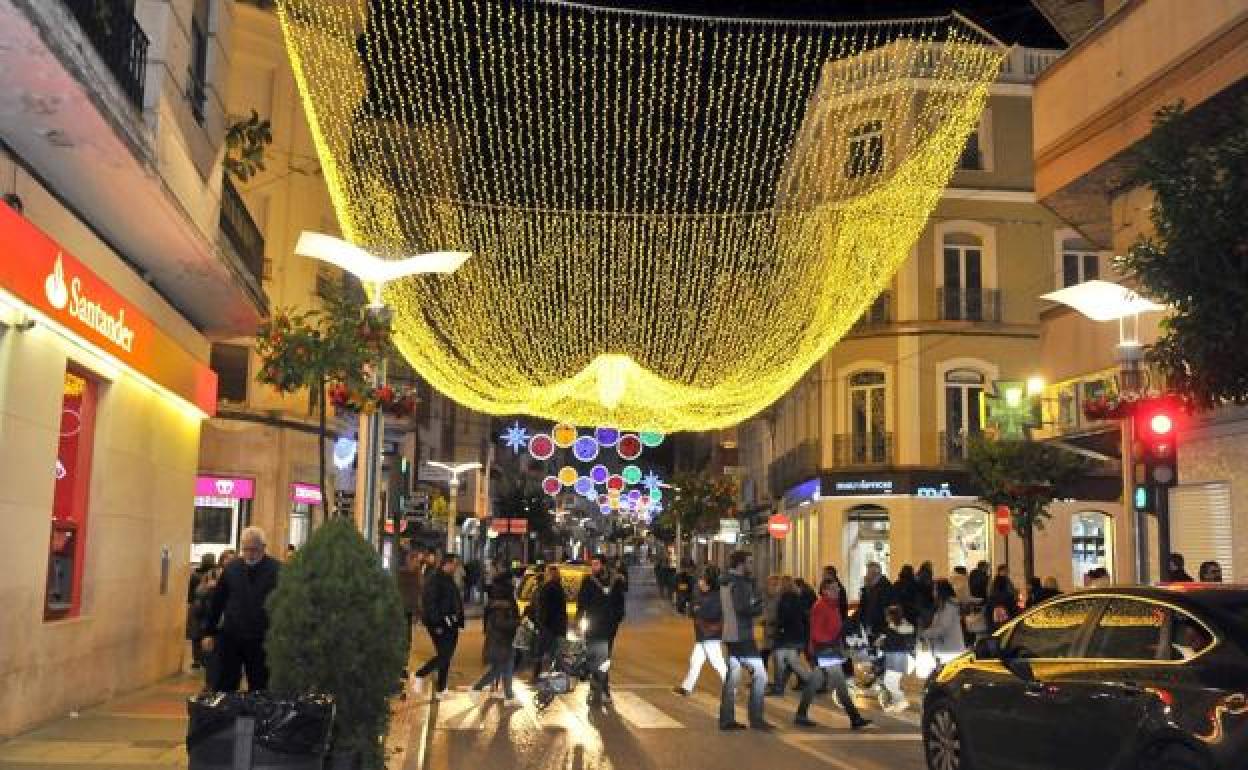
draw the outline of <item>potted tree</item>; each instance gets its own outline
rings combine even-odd
[[[328,520],[284,567],[279,584],[267,601],[271,621],[266,649],[272,672],[271,687],[276,693],[324,693],[334,696],[337,706],[327,767],[336,770],[380,770],[385,767],[384,742],[390,715],[388,698],[398,691],[407,653],[407,634],[401,601],[393,578],[385,572],[376,554],[346,518]]]

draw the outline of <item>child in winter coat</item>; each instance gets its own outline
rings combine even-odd
[[[895,713],[905,711],[909,705],[901,686],[902,679],[909,669],[915,649],[915,628],[906,618],[901,607],[897,605],[890,605],[885,612],[886,622],[885,627],[877,643],[885,658],[884,686],[890,697],[890,703],[886,710]]]

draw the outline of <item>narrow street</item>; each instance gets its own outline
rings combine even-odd
[[[480,670],[480,623],[462,637],[451,678],[452,695],[437,703],[409,702],[398,714],[393,743],[403,746],[404,770],[449,770],[453,768],[627,768],[631,770],[727,770],[738,767],[792,768],[825,767],[846,770],[917,770],[923,767],[917,709],[900,716],[885,715],[872,703],[863,711],[877,726],[856,733],[849,730],[846,716],[823,696],[810,713],[819,727],[801,730],[792,724],[799,693],[766,699],[766,718],[776,728],[768,734],[755,731],[722,734],[716,727],[719,679],[708,665],[703,671],[696,693],[685,699],[670,690],[684,674],[692,636],[691,623],[673,613],[659,600],[647,573],[635,570],[627,618],[617,642],[612,669],[613,705],[592,711],[585,702],[585,684],[572,694],[562,696],[543,714],[536,712],[527,686],[516,685],[522,707],[505,707],[500,697],[475,706],[466,691]],[[413,656],[417,663],[432,650],[426,638],[420,638]],[[745,720],[745,689],[738,698],[738,719]]]

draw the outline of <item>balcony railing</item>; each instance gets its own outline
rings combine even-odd
[[[940,465],[960,465],[967,459],[971,440],[977,434],[962,430],[964,431],[943,431],[939,432],[940,454]]]
[[[942,287],[937,289],[937,307],[939,320],[960,320],[990,322],[1000,322],[1001,318],[1000,290],[996,289],[974,289]]]
[[[1002,81],[1021,82],[1031,82],[1061,56],[1062,51],[1058,50],[1013,47],[1003,61],[1001,69],[1001,77]]]
[[[136,108],[142,111],[143,105],[146,59],[149,39],[135,19],[130,5],[122,0],[62,0],[78,21],[82,30]]]
[[[879,295],[875,301],[855,324],[852,331],[857,332],[863,332],[889,324],[892,320],[891,305],[891,292],[885,291]]]
[[[893,463],[893,433],[875,432],[877,433],[845,434],[835,436],[834,453],[834,461],[836,466],[865,466],[888,465]]]
[[[247,269],[254,277],[258,285],[262,285],[264,268],[264,238],[249,212],[241,196],[226,175],[223,179],[220,224],[221,231],[239,255]]]

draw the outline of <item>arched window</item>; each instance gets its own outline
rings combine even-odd
[[[969,439],[981,432],[980,404],[985,382],[984,375],[975,370],[959,368],[948,371],[945,376],[945,430],[942,443],[942,461],[949,462],[965,459]]]
[[[845,175],[849,178],[857,178],[882,171],[884,162],[884,141],[882,120],[871,120],[860,125],[850,133]]]
[[[886,380],[883,371],[868,370],[855,373],[849,377],[850,461],[855,464],[868,464],[883,463],[887,461],[887,447]]]
[[[864,582],[867,565],[873,562],[879,564],[884,575],[890,575],[890,523],[888,511],[884,508],[876,505],[864,505],[849,509],[845,529],[845,585],[851,602],[858,597]]]
[[[985,296],[983,277],[983,244],[980,238],[969,233],[953,232],[945,235],[942,243],[943,257],[943,284],[940,302],[941,320],[967,320],[980,321],[985,320]]]

